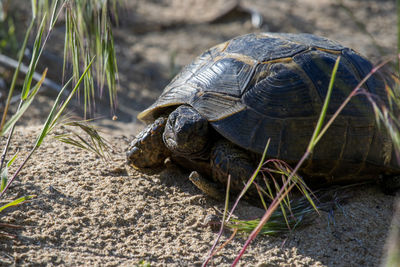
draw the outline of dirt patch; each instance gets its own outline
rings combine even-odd
[[[248,16],[243,16],[210,24],[203,22],[213,16],[223,1],[198,1],[190,16],[176,7],[180,1],[129,1],[129,7],[122,16],[136,18],[123,20],[121,27],[115,30],[115,43],[119,60],[120,82],[118,121],[103,119],[99,122],[114,148],[112,155],[114,162],[109,165],[93,154],[60,143],[50,136],[20,175],[6,197],[11,199],[28,194],[38,195],[33,201],[2,213],[1,221],[21,225],[23,229],[9,230],[19,237],[15,239],[0,238],[0,265],[80,265],[131,266],[144,260],[154,265],[171,265],[176,266],[201,265],[217,234],[203,223],[206,216],[223,209],[223,205],[206,197],[187,180],[187,173],[179,169],[154,170],[150,173],[143,173],[125,166],[125,150],[133,136],[144,126],[135,120],[137,113],[152,103],[175,73],[207,48],[240,34],[264,31],[295,32],[310,32],[334,39],[359,51],[376,62],[382,59],[379,50],[339,1],[329,0],[317,1],[242,1],[243,6],[257,10],[265,18],[261,29],[254,28]],[[394,197],[382,194],[376,186],[363,187],[353,190],[350,201],[332,214],[323,211],[313,224],[288,235],[273,237],[258,236],[239,263],[248,266],[355,266],[375,266],[379,265],[393,212]],[[363,22],[385,54],[394,54],[396,47],[396,30],[395,1],[379,1],[353,0],[343,2],[357,20]],[[52,96],[41,94],[32,112],[28,113],[13,142],[13,147],[25,152],[32,146]],[[246,237],[237,237],[214,258],[212,265],[219,266],[231,263],[244,243]],[[258,209],[242,203],[237,214],[260,214]],[[99,114],[111,117],[105,106],[99,104]],[[223,241],[230,237],[230,231],[223,234]]]

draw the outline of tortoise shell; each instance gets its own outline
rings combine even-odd
[[[290,163],[298,161],[304,153],[315,128],[327,91],[333,67],[337,58],[341,57],[327,114],[327,120],[339,107],[354,88],[372,70],[372,64],[356,52],[329,39],[309,34],[259,33],[240,36],[213,47],[198,57],[178,74],[165,89],[156,102],[138,115],[139,119],[149,122],[179,105],[190,105],[206,118],[218,133],[235,144],[249,151],[261,154],[270,138],[267,156],[282,159]],[[357,175],[370,171],[365,162],[377,166],[399,169],[393,155],[392,142],[377,127],[373,110],[365,94],[357,94],[347,105],[324,136],[305,166],[305,172],[314,175],[340,176],[343,172]],[[366,91],[386,101],[385,80],[377,72],[362,86]]]

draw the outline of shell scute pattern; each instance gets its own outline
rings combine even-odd
[[[190,105],[209,121],[212,127],[223,137],[242,148],[255,153],[262,153],[269,137],[270,143],[267,156],[280,158],[289,162],[298,160],[305,151],[314,129],[325,98],[333,67],[338,56],[341,58],[326,119],[329,119],[366,74],[372,70],[372,64],[354,51],[328,39],[308,34],[292,34],[262,33],[241,36],[214,47],[207,51],[184,69],[166,88],[158,100],[151,106],[138,116],[141,120],[153,121],[165,108],[184,104]],[[372,108],[365,95],[359,94],[348,104],[323,138],[306,165],[305,172],[321,175],[339,174],[344,168],[338,166],[347,166],[353,169],[355,173],[362,173],[366,162],[382,165],[384,161],[393,163],[392,150],[388,148],[382,153],[380,147],[391,147],[390,141],[385,139],[376,127]],[[363,85],[366,91],[379,97],[386,103],[385,82],[381,74],[376,73]]]

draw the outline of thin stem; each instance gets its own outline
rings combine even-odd
[[[0,194],[0,198],[2,197],[9,187],[13,181],[18,175],[24,166],[31,157],[36,150],[37,148],[35,145],[28,155],[15,172],[13,176],[8,182],[6,186]]]
[[[26,33],[24,41],[20,51],[20,53],[18,61],[18,65],[14,73],[14,74],[8,97],[1,122],[0,126],[0,130],[3,128],[11,98],[15,87],[17,77],[19,72],[27,42],[29,38],[31,31],[37,17],[33,17],[31,22]],[[9,133],[6,145],[1,156],[0,168],[0,172],[2,171],[5,161],[8,150],[15,128],[15,122]],[[45,46],[54,27],[54,25],[50,25],[49,29],[40,50],[38,57],[39,58]],[[25,100],[21,96],[21,100],[17,109],[17,113],[21,107]],[[36,68],[36,63],[32,70],[33,72]],[[0,198],[1,196],[3,194],[0,194]]]
[[[206,266],[213,255],[213,252],[222,234],[223,229],[225,222],[229,222],[230,219],[240,200],[245,193],[251,185],[259,172],[264,163],[264,162],[270,142],[270,139],[268,139],[267,143],[264,150],[262,157],[257,168],[252,175],[236,200],[230,212],[226,218],[225,219],[226,212],[224,212],[223,221],[222,225],[221,226],[220,231],[211,249],[210,250],[209,254],[205,261],[203,262],[202,266]],[[231,178],[229,174],[228,178],[227,193],[226,198],[226,202],[225,207],[227,211],[228,206],[227,205],[229,196],[229,192],[230,180]]]
[[[313,148],[315,139],[316,139],[322,127],[323,122],[326,116],[327,111],[330,100],[331,94],[333,90],[333,86],[335,79],[341,56],[338,56],[338,57],[333,68],[333,69],[327,93],[324,102],[321,113],[312,137],[308,147],[306,151],[311,151]]]
[[[315,146],[325,133],[336,118],[339,114],[345,107],[352,98],[353,97],[358,93],[359,93],[359,90],[364,83],[377,71],[382,67],[388,63],[392,59],[388,59],[379,64],[375,67],[364,77],[350,94],[332,116],[321,131],[315,140],[313,146]]]
[[[5,223],[0,223],[0,227],[5,228],[10,228],[19,229],[23,228],[23,226],[11,224]]]
[[[29,26],[25,36],[23,44],[20,50],[17,68],[15,70],[7,99],[0,125],[0,132],[3,127],[5,123],[6,118],[11,100],[12,95],[15,88],[16,82],[20,69],[20,68],[24,54],[25,48],[26,50],[27,42],[29,37],[35,21],[35,18],[32,18],[32,20]],[[15,124],[14,124],[8,136],[6,145],[1,156],[0,171],[0,173],[3,169],[4,164],[5,160],[11,140],[13,132],[14,132]],[[18,111],[22,105],[22,99],[19,105],[18,108]]]
[[[221,226],[217,237],[211,249],[210,250],[209,254],[204,262],[203,261],[202,267],[208,266],[207,265],[210,260],[215,253],[213,253],[219,240],[222,235],[223,230],[225,225],[226,215],[228,211],[229,199],[230,185],[231,179],[231,175],[228,175],[227,187],[226,192],[225,205],[225,209],[223,215]],[[230,216],[229,214],[228,219]]]
[[[287,187],[294,175],[298,171],[300,167],[308,157],[311,154],[307,151],[300,160],[291,174],[278,193],[271,204],[269,208],[262,218],[257,226],[252,232],[241,250],[236,258],[232,264],[232,266],[236,266],[240,259],[243,255],[245,251],[250,244],[256,237],[262,228],[269,219],[274,211],[275,211],[282,201],[296,184],[297,183],[293,183],[288,187]]]
[[[8,136],[7,141],[2,154],[1,156],[0,173],[3,169],[3,165],[4,167],[5,160],[8,150],[9,147],[11,142],[11,139],[13,135],[15,128],[15,124],[16,126],[15,122],[11,129]],[[20,109],[23,103],[23,100],[21,100],[17,109],[18,110]]]
[[[20,50],[17,67],[13,75],[12,81],[9,92],[5,107],[3,113],[0,125],[0,132],[3,127],[5,123],[6,118],[11,100],[12,95],[15,88],[16,82],[20,69],[20,68],[24,54],[25,48],[26,50],[27,42],[29,37],[35,21],[35,18],[33,18],[29,26],[22,46]]]

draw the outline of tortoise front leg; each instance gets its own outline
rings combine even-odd
[[[217,180],[226,185],[229,174],[231,177],[231,183],[230,187],[233,193],[239,193],[244,187],[244,186],[255,171],[257,162],[252,160],[248,152],[240,148],[227,140],[223,139],[216,142],[211,151],[211,170],[213,179]],[[253,184],[249,189],[252,195],[257,195],[256,187]],[[260,179],[257,177],[256,181]]]
[[[189,176],[189,180],[199,189],[204,193],[209,196],[219,201],[223,200],[225,195],[223,190],[219,184],[214,183],[209,180],[205,178],[196,171],[192,171],[190,175]]]
[[[230,189],[230,193],[236,194],[241,191],[248,180],[252,175],[254,173],[256,164],[250,157],[248,152],[242,149],[225,139],[221,139],[216,142],[211,149],[210,162],[210,174],[213,180],[218,182],[218,184],[214,183],[200,175],[198,172],[194,171],[190,174],[189,179],[198,188],[207,195],[218,200],[223,200],[225,196],[224,190],[226,187],[229,175],[231,176]],[[257,194],[256,188],[253,184],[249,190],[253,196]]]
[[[151,124],[146,127],[143,131],[139,133],[137,137],[132,141],[130,145],[127,153],[127,157],[128,163],[140,168],[151,167],[163,164],[164,160],[171,154],[170,152],[164,144],[162,136],[164,131],[167,118],[163,117],[160,117]]]

